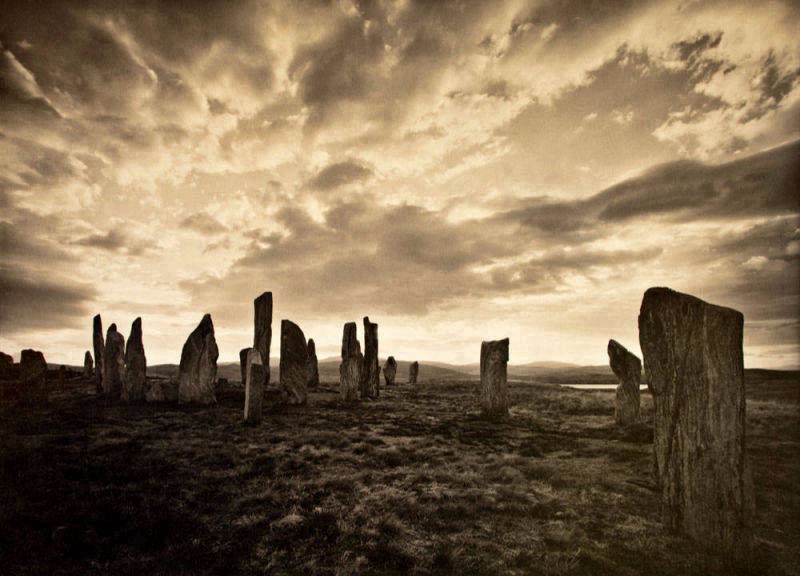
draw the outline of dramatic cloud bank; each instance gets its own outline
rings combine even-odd
[[[141,315],[149,361],[176,362],[185,337],[206,311],[213,315],[223,360],[234,360],[251,338],[252,299],[265,289],[275,292],[275,319],[292,318],[316,341],[320,357],[338,354],[342,324],[368,314],[380,324],[382,353],[398,357],[474,363],[482,339],[510,336],[512,363],[540,360],[606,363],[605,343],[612,337],[637,350],[636,314],[645,288],[667,285],[744,311],[747,366],[800,366],[800,39],[800,9],[795,2],[631,1],[565,3],[535,0],[441,2],[399,1],[134,3],[89,1],[6,2],[0,17],[0,347],[17,356],[21,347],[40,347],[51,361],[79,363],[90,343],[92,314],[124,327]]]

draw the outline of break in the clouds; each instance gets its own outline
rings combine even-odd
[[[40,347],[52,361],[79,363],[89,343],[93,312],[123,327],[142,315],[149,360],[174,363],[186,336],[205,311],[214,316],[223,360],[233,360],[250,339],[252,298],[267,289],[275,294],[275,317],[297,320],[323,356],[337,354],[342,324],[368,314],[381,325],[381,350],[401,358],[475,362],[481,339],[510,336],[512,362],[547,360],[604,363],[608,337],[636,348],[636,313],[646,287],[667,285],[745,312],[745,357],[749,366],[800,366],[800,79],[800,10],[794,2],[650,1],[342,2],[5,2],[0,19],[0,349],[17,354],[22,347]]]

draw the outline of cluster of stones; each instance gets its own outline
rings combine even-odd
[[[84,375],[90,379],[94,368],[95,385],[97,392],[103,394],[110,402],[133,402],[144,401],[147,395],[146,360],[142,337],[142,318],[136,318],[132,325],[127,347],[123,335],[119,333],[115,323],[110,324],[104,340],[102,332],[102,321],[99,314],[93,318],[93,332],[94,362],[90,352],[86,351],[84,359]]]

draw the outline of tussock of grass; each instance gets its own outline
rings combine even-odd
[[[268,405],[260,427],[241,426],[242,392],[231,386],[216,407],[104,406],[86,391],[60,392],[50,405],[4,413],[0,425],[0,560],[5,573],[139,573],[492,574],[797,574],[800,544],[800,418],[783,381],[777,401],[761,390],[759,399],[748,403],[749,445],[757,497],[756,550],[742,557],[724,557],[665,532],[658,520],[658,503],[651,475],[652,407],[649,396],[643,395],[643,424],[619,429],[613,422],[613,395],[514,382],[511,387],[513,406],[509,418],[487,419],[480,415],[474,382],[427,382],[416,396],[401,387],[382,391],[381,400],[342,407],[334,383],[322,383],[306,408]]]

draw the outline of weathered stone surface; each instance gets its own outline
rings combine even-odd
[[[254,347],[248,350],[246,359],[245,388],[244,421],[247,424],[259,424],[262,419],[262,406],[265,380],[264,367],[260,353]]]
[[[316,352],[314,339],[309,339],[307,348],[308,352],[309,370],[309,387],[314,388],[318,386],[319,382],[319,376],[318,361]]]
[[[127,343],[125,353],[125,375],[121,397],[122,401],[133,402],[145,400],[146,384],[146,359],[142,337],[142,327],[141,318],[137,317],[133,322]]]
[[[269,361],[272,332],[271,327],[273,308],[272,292],[264,292],[259,297],[254,300],[254,340],[253,347],[258,350],[261,356],[264,369],[265,388],[269,385],[270,375]]]
[[[656,474],[662,497],[662,511],[666,525],[710,546],[726,547],[748,539],[753,502],[751,481],[745,452],[745,392],[742,339],[744,316],[735,310],[710,304],[692,296],[663,288],[651,288],[645,292],[639,315],[640,341],[648,387],[653,397],[654,409],[654,445]]]
[[[608,344],[607,350],[611,369],[617,377],[619,381],[616,391],[616,403],[615,416],[617,424],[624,425],[635,423],[639,421],[640,411],[640,388],[642,365],[638,358],[615,340],[611,339]]]
[[[379,397],[379,393],[380,371],[378,357],[378,324],[370,322],[368,317],[363,317],[365,343],[364,348],[363,368],[361,375],[361,398],[364,399],[368,398],[375,399]]]
[[[0,352],[0,380],[11,379],[14,371],[14,364],[12,356],[4,353]]]
[[[389,356],[383,368],[384,379],[387,386],[393,386],[395,382],[395,378],[397,370],[397,362],[393,356]]]
[[[195,403],[210,404],[217,403],[214,388],[217,370],[217,361],[219,353],[214,333],[213,323],[210,315],[206,314],[196,328],[189,336],[183,347],[180,361],[178,379],[178,402],[183,403]]]
[[[93,358],[90,351],[86,350],[84,358],[84,369],[83,374],[84,378],[89,379],[93,378],[94,372],[94,365]]]
[[[125,349],[124,337],[117,330],[116,324],[112,323],[109,327],[106,335],[103,362],[103,369],[104,373],[102,378],[103,392],[109,401],[115,402],[121,399],[123,384],[125,376]]]
[[[279,369],[280,369],[279,388],[283,402],[290,404],[306,404],[307,396],[309,377],[308,349],[305,337],[301,329],[295,324],[288,320],[281,320],[281,347]]]
[[[47,365],[44,356],[42,352],[30,349],[21,350],[19,368],[19,377],[22,390],[21,398],[26,402],[30,402],[37,403],[46,401],[48,396],[46,384],[47,374]]]
[[[419,363],[415,361],[415,362],[411,363],[409,367],[409,378],[408,380],[410,385],[416,387],[419,371]]]
[[[239,353],[240,361],[240,367],[241,381],[242,385],[244,385],[246,381],[247,363],[247,358],[249,351],[253,348],[242,348]]]
[[[509,338],[501,340],[482,342],[480,360],[481,386],[481,401],[483,412],[488,415],[504,415],[508,413],[507,366],[509,355]]]
[[[173,378],[149,378],[146,383],[145,398],[146,402],[177,402],[178,398],[178,382]]]
[[[104,388],[102,383],[104,372],[103,366],[105,345],[103,336],[101,315],[97,314],[93,319],[93,346],[95,362],[95,368],[96,390],[98,394],[103,392]]]
[[[363,367],[363,356],[361,350],[360,344],[357,338],[357,327],[355,321],[344,324],[341,356],[342,360],[340,364],[340,393],[341,399],[345,402],[353,402],[359,400],[359,392],[361,380],[361,374]]]

